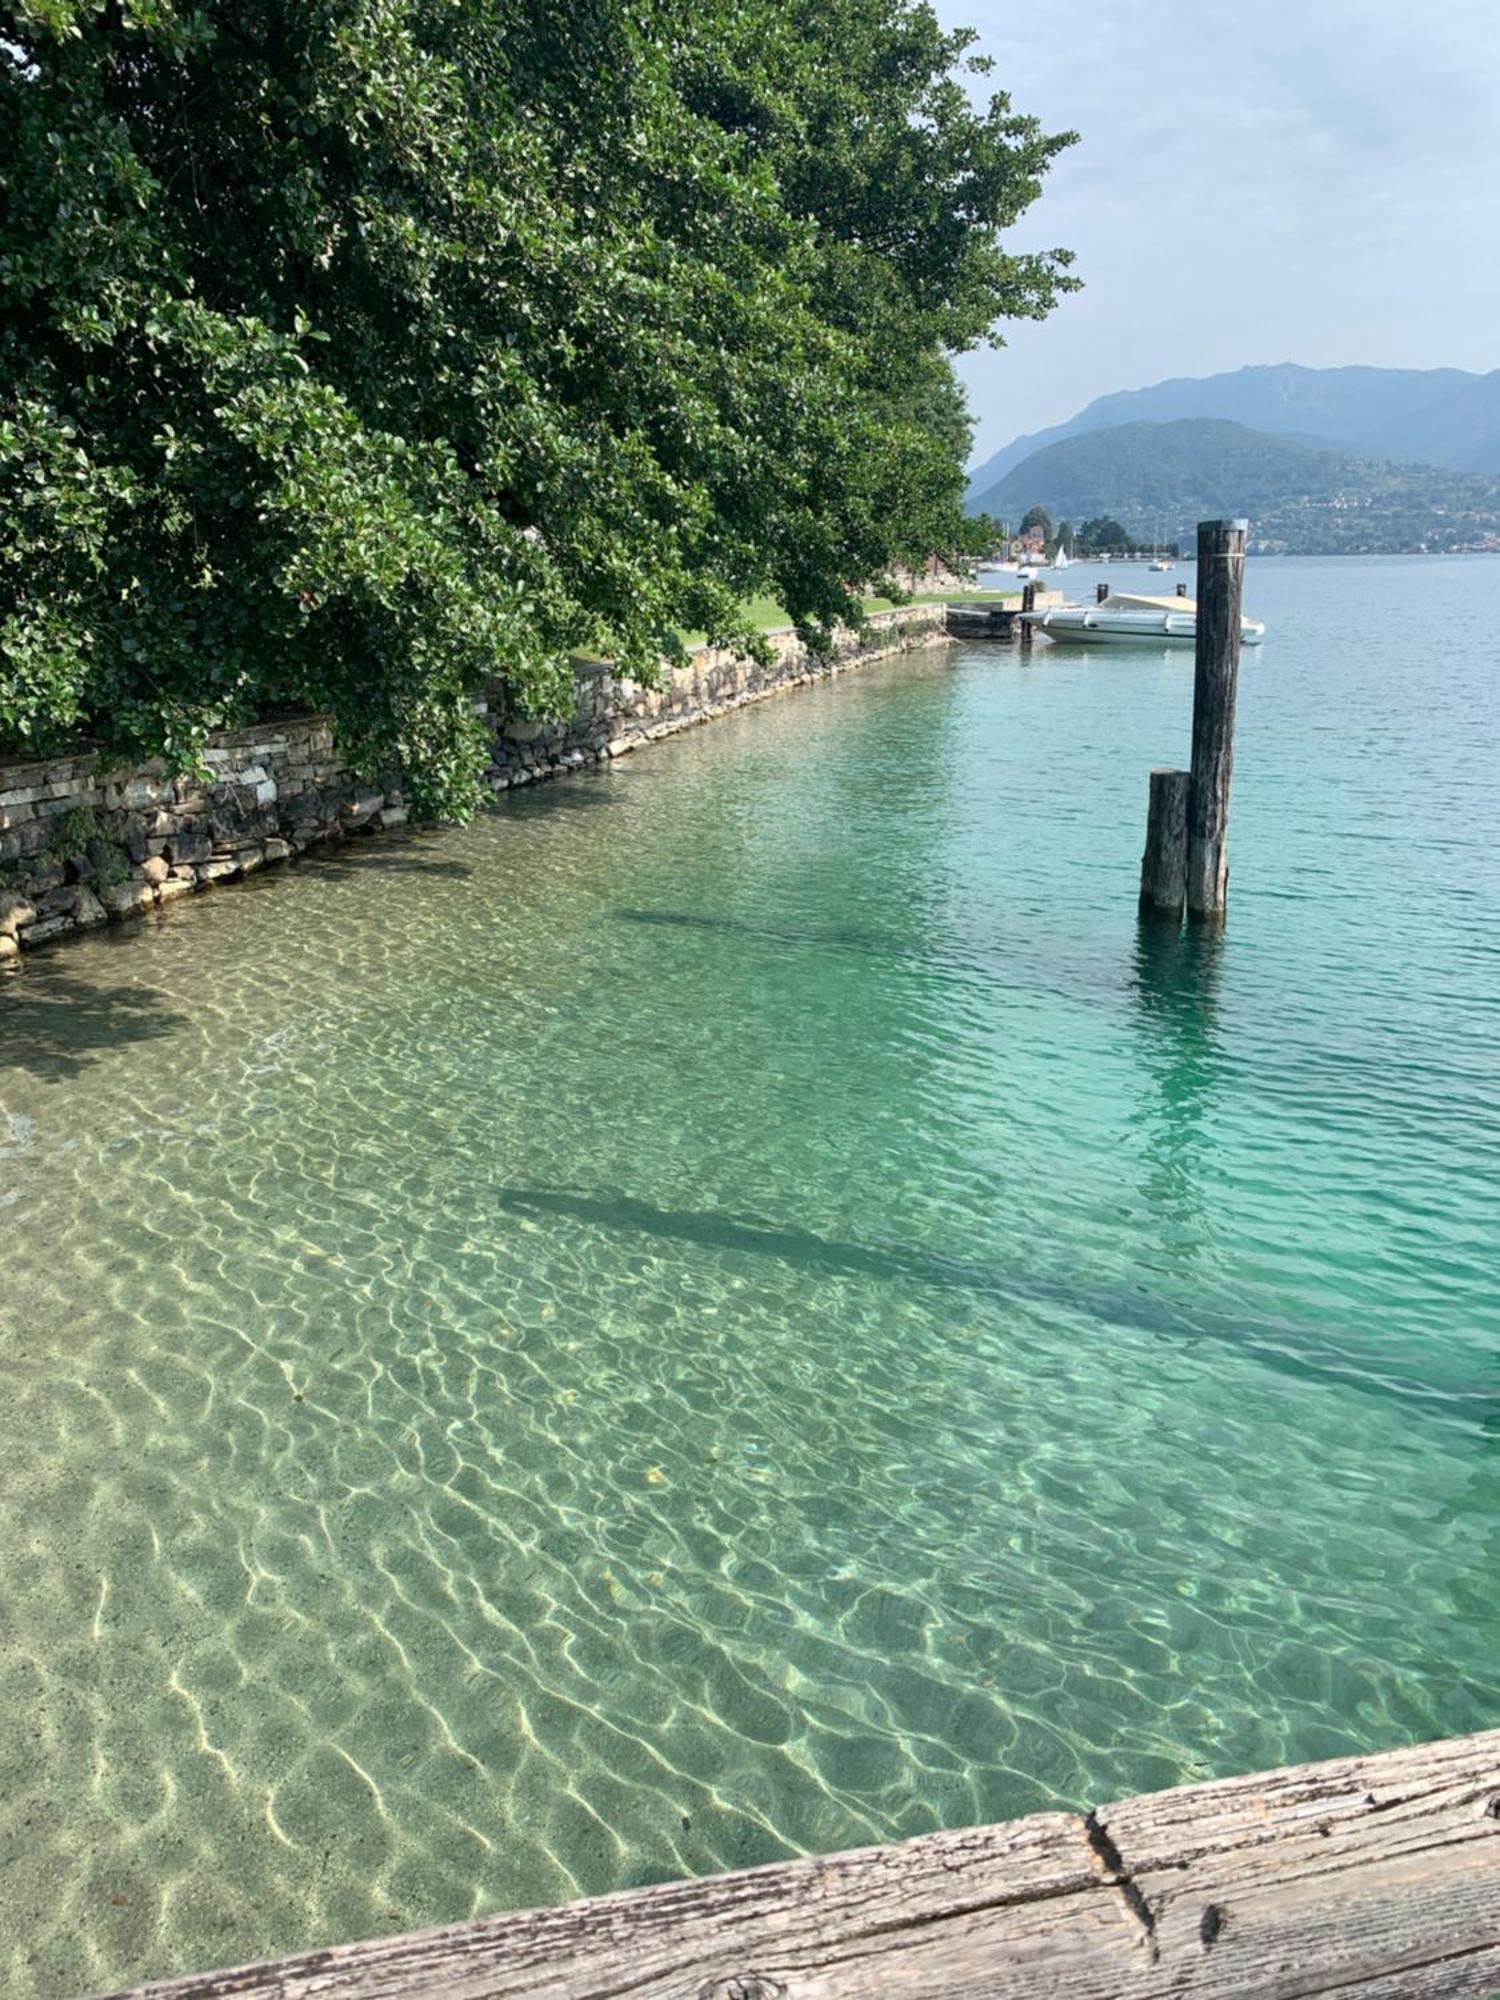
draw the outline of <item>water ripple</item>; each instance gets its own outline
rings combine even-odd
[[[1437,565],[1453,598],[1441,654],[1412,620],[1363,642],[1348,603],[1379,571],[1282,563],[1253,578],[1273,633],[1243,683],[1232,925],[1223,941],[1136,929],[1133,891],[1147,768],[1184,743],[1190,674],[1178,660],[928,656],[847,678],[530,795],[466,832],[375,843],[38,958],[0,988],[0,1190],[7,1226],[0,1393],[0,1987],[38,1999],[247,1957],[1484,1725],[1500,1720],[1500,1284],[1495,723],[1483,566]]]

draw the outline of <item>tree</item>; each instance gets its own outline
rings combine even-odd
[[[962,558],[969,562],[981,561],[994,555],[1004,544],[1006,537],[1005,525],[985,513],[965,517],[963,543],[959,552]]]
[[[207,731],[285,701],[327,707],[360,769],[402,768],[419,806],[460,813],[475,804],[484,750],[471,695],[490,680],[532,713],[566,702],[571,648],[601,648],[644,677],[685,628],[751,644],[738,605],[772,591],[810,637],[858,611],[849,585],[962,543],[963,403],[946,356],[988,337],[997,317],[1042,316],[1067,284],[1065,254],[1011,255],[1000,243],[1062,144],[997,98],[976,111],[962,81],[968,43],[913,0],[712,0],[691,10],[660,0],[143,0],[0,0],[0,741],[40,752],[85,729],[111,754],[193,761]]]
[[[1046,509],[1039,505],[1032,505],[1023,516],[1020,527],[1020,535],[1024,537],[1034,530],[1040,530],[1043,542],[1051,541],[1053,530],[1051,518]]]
[[[1058,524],[1056,532],[1056,549],[1071,556],[1075,552],[1076,540],[1075,532],[1071,523],[1065,520]]]
[[[1079,549],[1086,553],[1111,553],[1129,550],[1133,545],[1132,538],[1121,524],[1111,517],[1103,516],[1085,520],[1077,531]]]

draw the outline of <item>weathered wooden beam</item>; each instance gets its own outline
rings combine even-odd
[[[310,1953],[281,1962],[134,1989],[137,2000],[636,2000],[1038,2000],[1057,1994],[1078,2000],[1460,2000],[1500,1989],[1500,1731],[1367,1758],[1345,1759],[1125,1800],[1084,1815],[1056,1813],[879,1848],[773,1866]]]
[[[1187,910],[1190,920],[1222,922],[1227,902],[1228,865],[1227,844],[1235,703],[1241,642],[1241,611],[1247,525],[1245,521],[1206,521],[1198,525],[1195,672],[1188,830]]]
[[[1188,839],[1187,819],[1190,773],[1176,769],[1156,768],[1150,772],[1147,837],[1143,854],[1139,902],[1142,913],[1181,919],[1186,891]]]

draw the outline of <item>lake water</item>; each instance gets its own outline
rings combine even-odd
[[[1186,760],[1191,656],[941,649],[846,676],[529,795],[465,831],[367,844],[38,957],[0,987],[0,1990],[21,2000],[1266,1766],[1500,1724],[1500,688],[1493,562],[1252,563],[1246,604],[1272,631],[1242,671],[1230,924],[1222,942],[1141,933],[1134,902],[1150,764]]]

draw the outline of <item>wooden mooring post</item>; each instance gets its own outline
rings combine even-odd
[[[1191,922],[1223,922],[1227,900],[1228,868],[1227,844],[1234,719],[1241,635],[1241,614],[1247,522],[1239,520],[1200,522],[1198,529],[1197,596],[1191,772],[1157,769],[1151,772],[1146,844],[1142,864],[1139,904],[1143,913],[1179,918],[1185,906]]]
[[[1223,921],[1227,899],[1229,805],[1235,709],[1240,652],[1244,561],[1248,523],[1244,520],[1200,522],[1198,529],[1196,636],[1191,772],[1188,804],[1187,910],[1190,921]]]
[[[1025,615],[1035,611],[1036,587],[1034,583],[1027,583],[1022,586],[1021,599],[1021,609],[1022,617],[1018,622],[1020,646],[1024,649],[1029,649],[1033,642],[1033,627],[1025,621]]]
[[[1142,861],[1139,908],[1144,916],[1164,915],[1179,923],[1184,905],[1187,874],[1189,772],[1177,769],[1157,768],[1151,771],[1146,846]]]

